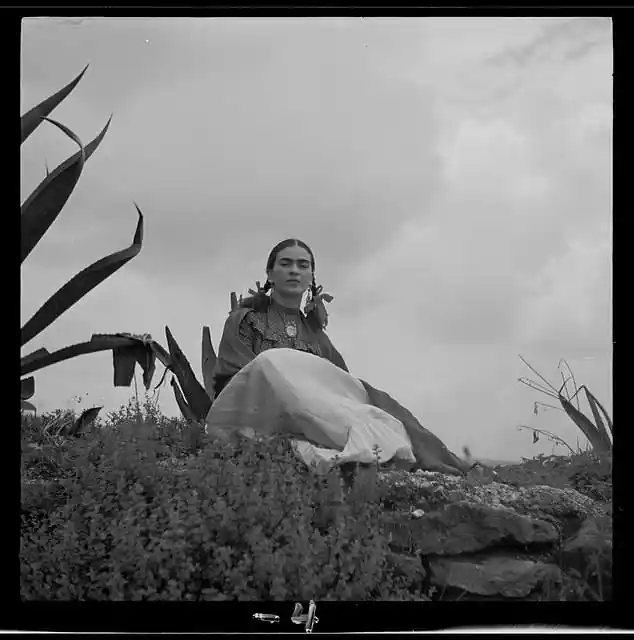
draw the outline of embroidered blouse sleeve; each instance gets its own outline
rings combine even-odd
[[[253,351],[255,351],[255,343],[256,331],[253,325],[253,312],[248,312],[242,320],[239,327],[239,337],[241,341]]]

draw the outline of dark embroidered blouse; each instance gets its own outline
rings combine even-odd
[[[306,318],[301,310],[284,307],[274,300],[272,300],[267,310],[259,312],[252,310],[245,315],[239,327],[239,337],[256,355],[270,348],[290,348],[306,352],[323,357],[317,336],[308,324]],[[287,331],[287,327],[292,327],[290,336]]]

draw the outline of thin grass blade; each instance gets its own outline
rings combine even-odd
[[[563,371],[560,371],[563,383],[563,390],[565,391],[568,401],[571,401],[571,397],[569,392],[567,388],[567,384],[571,377],[565,378]]]
[[[89,65],[87,64],[78,76],[65,86],[54,94],[44,100],[30,110],[21,117],[21,145],[31,135],[41,122],[43,118],[47,116],[66,98],[79,82],[87,70]]]
[[[198,382],[190,364],[167,326],[165,328],[169,351],[172,361],[172,369],[177,378],[180,385],[187,403],[197,420],[202,420],[206,417],[211,405],[211,400],[202,385]]]
[[[539,383],[526,378],[518,378],[518,381],[532,389],[537,390],[553,398],[558,399],[558,396],[556,392],[551,391]]]
[[[202,369],[203,381],[206,392],[210,399],[213,400],[214,396],[213,381],[213,373],[217,358],[211,339],[210,332],[210,328],[204,325],[202,335]]]
[[[557,392],[556,391],[555,387],[532,367],[522,356],[518,354],[518,356],[540,379],[544,381],[553,392]]]
[[[587,399],[597,423],[601,428],[607,439],[607,432],[604,424],[600,417],[598,409],[602,411],[607,422],[611,434],[613,437],[613,424],[607,412],[593,394],[583,384]]]
[[[577,394],[579,393],[579,389],[577,386],[576,380],[572,371],[568,363],[565,359],[560,359],[560,362],[558,363],[558,367],[563,363],[567,368],[574,385],[575,393],[572,397],[577,399],[577,409],[580,410],[580,406],[579,401]],[[572,398],[570,401],[572,402]]]
[[[73,156],[74,160],[58,172],[57,170],[47,176],[33,192],[21,207],[21,263],[25,260],[57,218],[75,187],[81,174],[85,160],[85,149],[80,139],[69,129],[57,121],[46,119],[58,127],[80,147],[80,151]]]
[[[171,378],[171,383],[177,404],[182,414],[187,421],[196,421],[196,416],[192,410],[187,403],[179,386],[174,377]]]
[[[21,344],[23,345],[43,331],[62,314],[93,289],[139,253],[142,247],[143,231],[143,215],[135,203],[139,217],[133,243],[127,248],[107,256],[91,265],[76,275],[53,295],[36,313],[21,330]]]
[[[25,378],[21,380],[21,399],[26,400],[30,399],[35,393],[35,388],[34,377],[30,376],[32,377]]]
[[[560,401],[565,411],[586,437],[595,451],[599,453],[604,452],[609,452],[611,449],[611,444],[591,421],[560,394]]]

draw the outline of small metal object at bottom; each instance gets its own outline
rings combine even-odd
[[[319,620],[315,615],[316,609],[316,605],[313,599],[309,602],[308,613],[302,615],[303,607],[300,602],[295,604],[294,611],[291,617],[292,622],[296,624],[305,624],[305,633],[312,633],[314,624],[318,624]]]
[[[276,615],[272,614],[260,613],[253,614],[253,618],[257,619],[264,622],[275,623],[280,622],[280,617]]]

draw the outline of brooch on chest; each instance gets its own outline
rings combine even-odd
[[[285,328],[287,336],[293,338],[297,336],[297,328],[294,322],[289,324],[288,325],[287,323]]]

